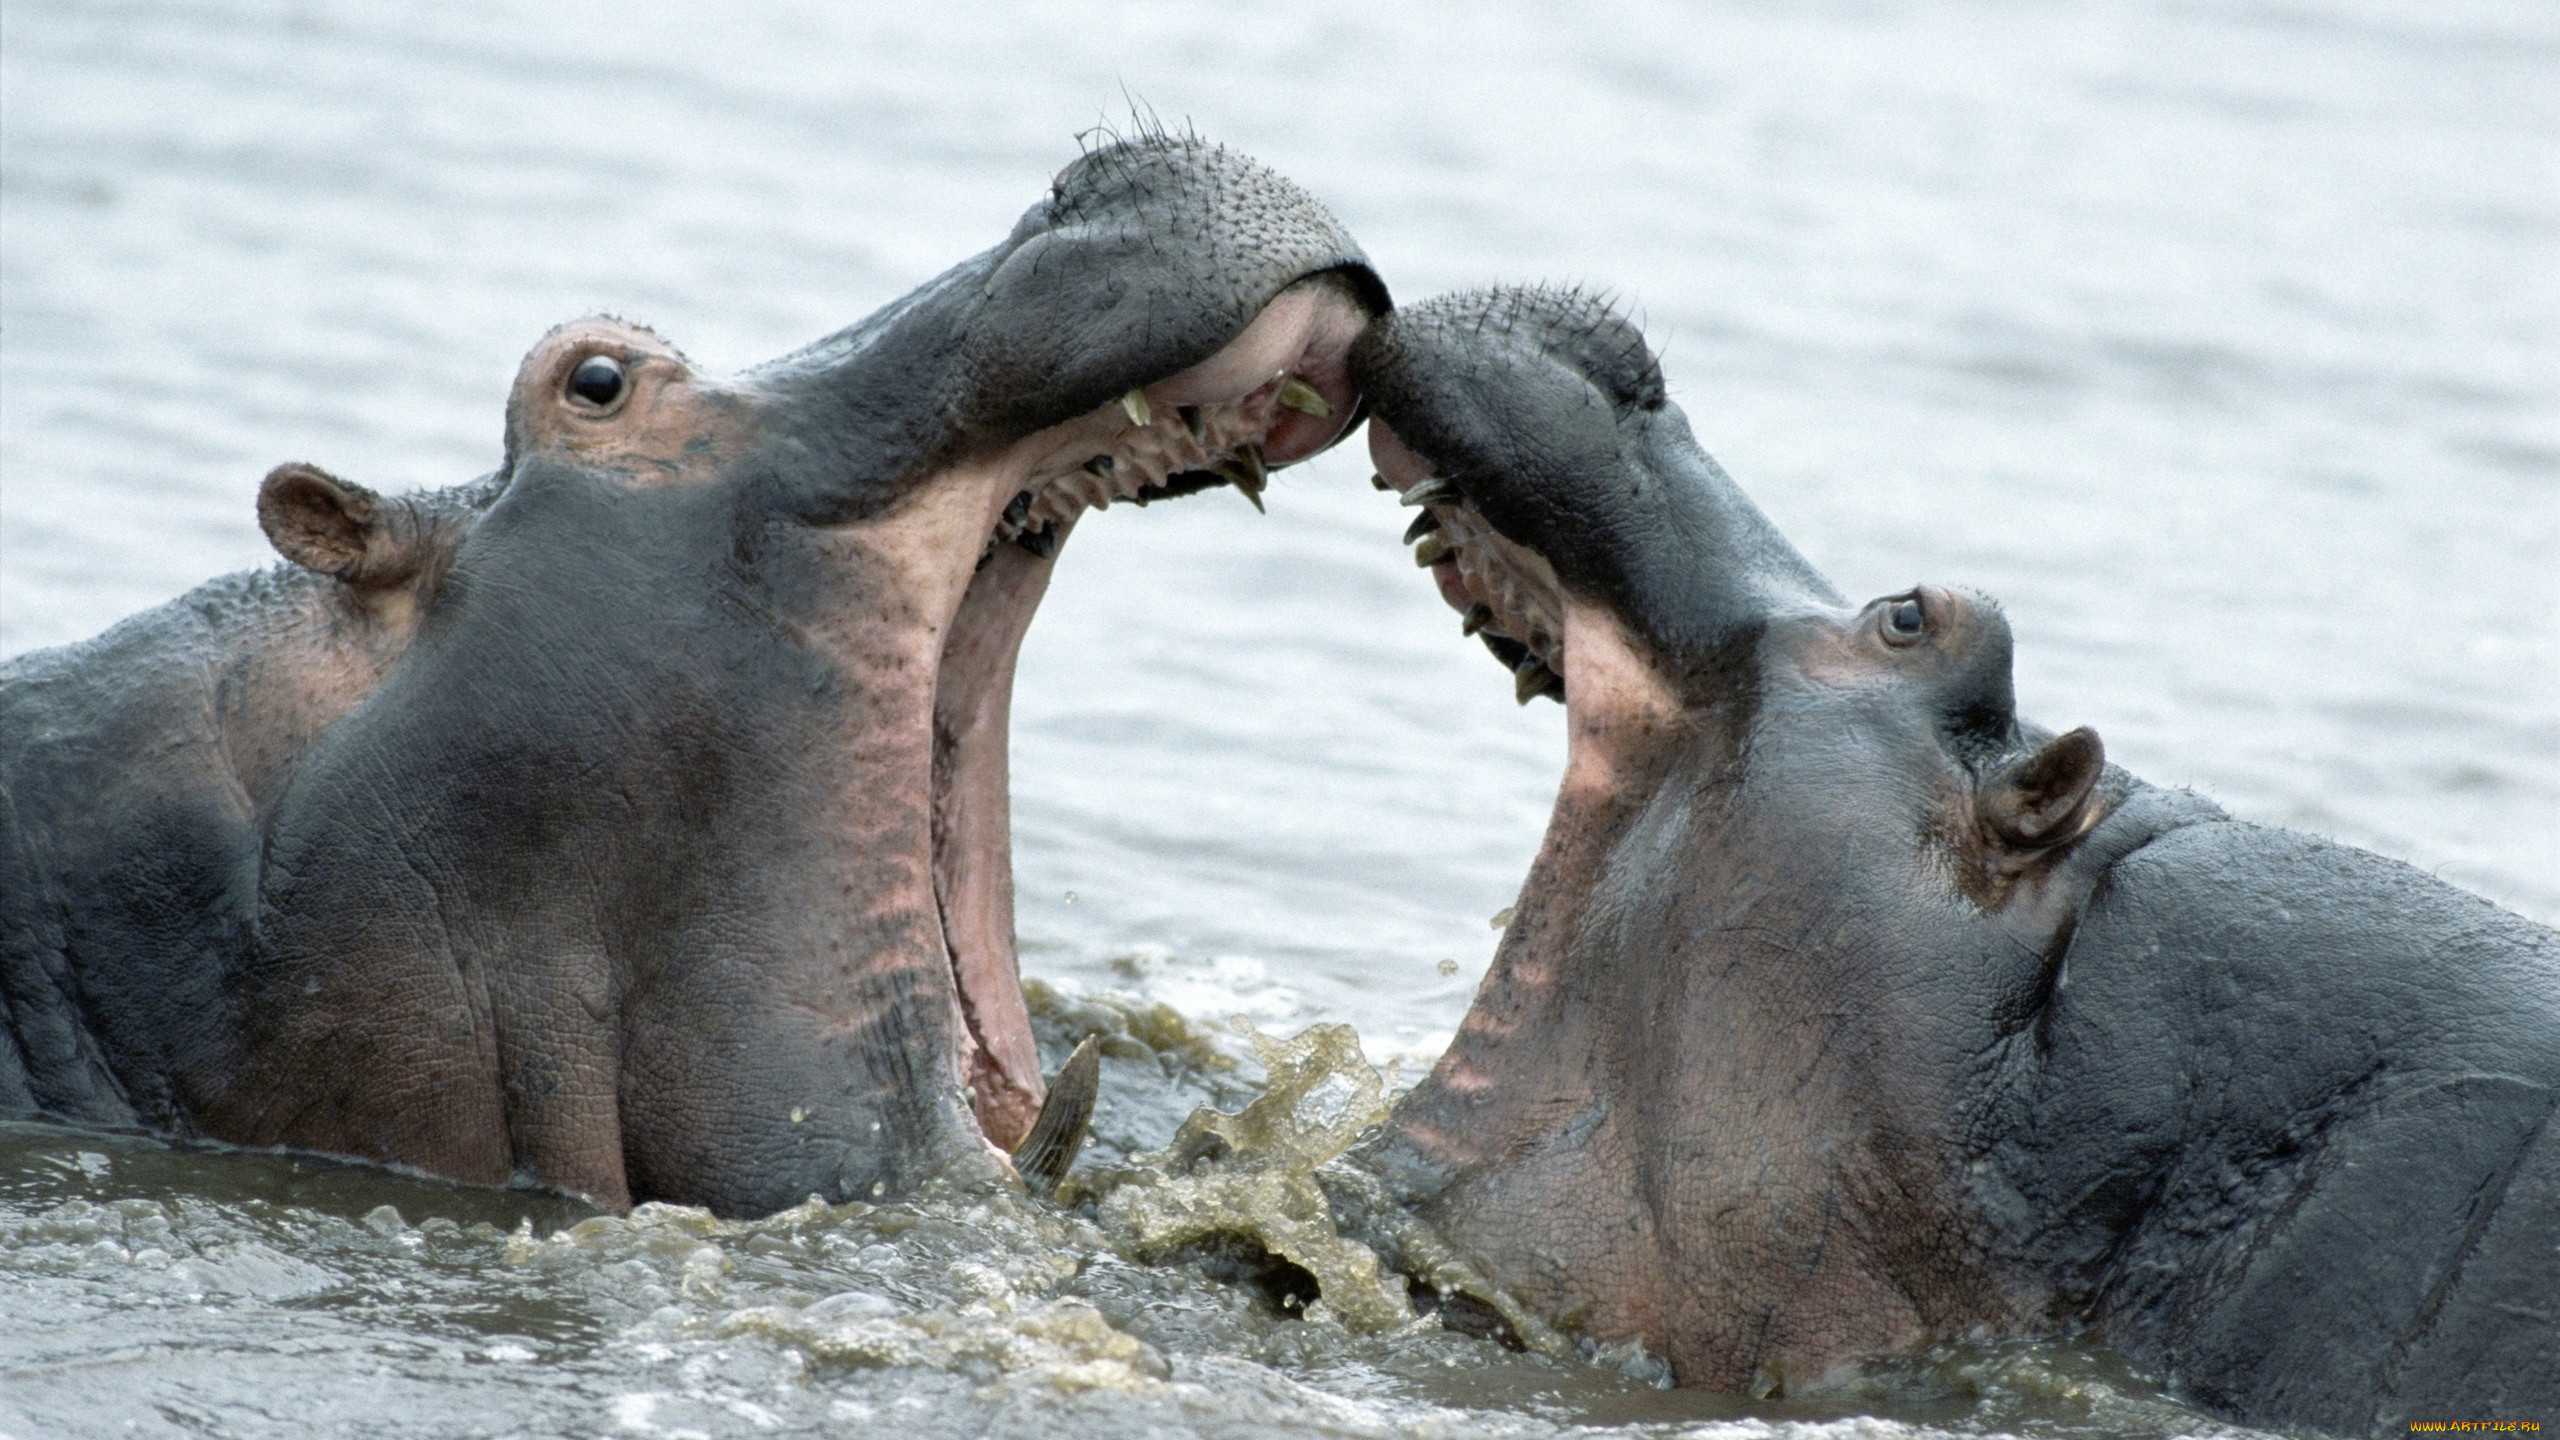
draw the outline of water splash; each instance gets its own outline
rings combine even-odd
[[[1383,1082],[1348,1025],[1324,1024],[1283,1042],[1255,1033],[1251,1038],[1268,1076],[1264,1093],[1237,1114],[1202,1107],[1188,1118],[1165,1149],[1070,1175],[1060,1189],[1062,1202],[1091,1205],[1102,1228],[1142,1259],[1159,1259],[1218,1239],[1245,1238],[1312,1275],[1322,1297],[1303,1308],[1309,1319],[1335,1318],[1356,1332],[1373,1334],[1417,1319],[1400,1286],[1385,1276],[1375,1251],[1340,1234],[1316,1171],[1342,1154],[1389,1111]]]

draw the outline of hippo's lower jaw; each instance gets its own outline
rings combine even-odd
[[[1267,473],[1330,446],[1354,418],[1357,397],[1346,378],[1345,357],[1369,315],[1345,277],[1325,272],[1285,290],[1215,356],[1178,374],[1127,392],[1083,417],[1036,433],[992,456],[957,464],[931,505],[954,504],[983,518],[975,543],[942,555],[940,564],[976,566],[949,621],[933,686],[930,871],[958,1001],[953,1027],[981,1129],[994,1146],[1009,1151],[1021,1141],[1041,1108],[1043,1085],[1020,991],[1014,938],[1007,765],[1010,692],[1020,647],[1064,541],[1084,514],[1124,500],[1139,505],[1232,484],[1260,509]]]

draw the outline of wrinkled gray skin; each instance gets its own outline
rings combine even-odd
[[[955,1167],[999,1174],[1043,1096],[1014,966],[1004,755],[1013,658],[1063,537],[1087,503],[1261,482],[1248,447],[1281,464],[1328,444],[1355,413],[1340,360],[1384,293],[1346,233],[1303,192],[1242,157],[1187,139],[1150,135],[1085,155],[999,244],[847,331],[727,383],[704,379],[646,330],[593,320],[555,330],[528,358],[509,404],[505,468],[460,490],[386,501],[304,465],[278,467],[259,498],[262,522],[294,567],[222,579],[86,642],[0,667],[0,1113],[357,1156],[478,1183],[542,1183],[618,1205],[657,1198],[750,1216],[802,1201],[882,1195]]]
[[[2090,731],[2057,736],[2014,715],[2009,628],[1987,600],[1933,587],[1847,606],[1697,445],[1635,329],[1576,295],[1500,291],[1438,300],[1373,326],[1353,355],[1384,483],[1427,504],[1421,560],[1533,695],[1562,691],[1572,747],[1554,818],[1502,945],[1455,1043],[1395,1114],[1373,1156],[1479,1266],[1532,1303],[1607,1340],[1638,1336],[1694,1387],[1801,1394],[1861,1355],[1941,1337],[2085,1333],[2111,1344],[2211,1410],[2256,1424],[2378,1434],[2420,1419],[2560,1416],[2560,938],[2403,864],[2299,834],[2234,822],[2209,803],[2109,768]]]

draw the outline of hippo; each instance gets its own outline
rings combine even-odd
[[[1416,508],[1416,558],[1529,699],[1563,702],[1570,748],[1552,818],[1495,957],[1452,1044],[1370,1144],[1365,1157],[1462,1258],[1533,1311],[1604,1341],[1641,1340],[1684,1385],[1770,1397],[1837,1387],[1864,1356],[1944,1340],[2079,1336],[2107,1345],[2209,1411],[2253,1424],[2371,1435],[2419,1421],[2560,1416],[2560,935],[2389,858],[2232,818],[2195,794],[2150,786],[2110,764],[2091,729],[2048,730],[2016,715],[2010,628],[1988,598],[1931,584],[1848,605],[1698,445],[1637,328],[1580,293],[1512,289],[1442,297],[1379,321],[1352,352],[1381,486]]]
[[[0,687],[0,1113],[377,1161],[473,1184],[550,1186],[614,1208],[657,1199],[750,1218],[804,1201],[876,1198],[955,1172],[1002,1181],[1046,1098],[1014,954],[1006,731],[1015,656],[1065,540],[1085,511],[1232,486],[1259,504],[1268,471],[1329,446],[1357,420],[1346,353],[1388,294],[1350,235],[1308,194],[1247,158],[1195,138],[1152,132],[1089,147],[1000,243],[846,330],[729,380],[708,379],[648,329],[600,317],[555,329],[526,357],[507,404],[502,467],[456,490],[388,500],[307,464],[278,467],[259,494],[260,519],[288,566],[219,580],[84,643],[11,660]],[[1033,1137],[1043,1166],[1074,1149],[1064,1121]]]

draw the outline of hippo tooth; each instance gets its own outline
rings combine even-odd
[[[1411,544],[1425,535],[1438,531],[1441,527],[1441,522],[1434,513],[1426,509],[1417,515],[1403,536],[1403,543]]]
[[[1108,454],[1098,454],[1085,462],[1083,468],[1094,476],[1107,478],[1113,475],[1116,465],[1114,458]]]
[[[1284,380],[1277,394],[1277,404],[1320,418],[1330,418],[1334,409],[1323,395],[1312,386],[1293,376]]]
[[[1415,551],[1415,563],[1422,568],[1428,568],[1455,555],[1457,550],[1441,535],[1435,534],[1425,537]]]
[[[1490,606],[1480,601],[1471,605],[1462,618],[1462,636],[1473,636],[1486,627],[1495,617]]]
[[[1515,671],[1515,701],[1524,707],[1531,699],[1548,692],[1551,687],[1560,690],[1560,681],[1545,664],[1534,656],[1524,658]]]
[[[1251,445],[1239,446],[1234,457],[1215,466],[1215,472],[1226,478],[1251,500],[1259,511],[1265,511],[1260,493],[1267,487],[1267,470],[1258,447]]]
[[[1429,476],[1403,493],[1400,504],[1411,507],[1434,503],[1456,504],[1464,498],[1445,478]]]
[[[1564,676],[1555,673],[1557,667],[1540,660],[1533,674],[1536,678],[1536,686],[1527,693],[1536,698],[1541,694],[1560,705],[1564,702]],[[1510,685],[1516,695],[1521,685],[1521,674],[1514,670]],[[1564,656],[1556,656],[1556,664],[1564,664]],[[1528,700],[1521,700],[1521,705],[1528,705]]]
[[[1249,492],[1258,492],[1267,486],[1268,471],[1257,446],[1247,445],[1239,447],[1231,458],[1219,461],[1211,466],[1212,471]]]
[[[1048,1086],[1048,1095],[1029,1132],[1011,1153],[1012,1163],[1034,1195],[1046,1195],[1066,1176],[1085,1140],[1098,1097],[1100,1056],[1097,1036],[1088,1036],[1080,1043]]]
[[[1057,536],[1054,527],[1045,526],[1040,529],[1027,531],[1015,537],[1014,543],[1027,552],[1039,558],[1048,558],[1054,555],[1057,547]]]
[[[1381,474],[1373,473],[1371,483],[1376,490],[1383,492],[1393,491],[1395,487]]]
[[[1207,436],[1207,421],[1200,407],[1193,405],[1177,406],[1177,414],[1195,444],[1205,443]]]
[[[1142,428],[1150,426],[1152,421],[1152,413],[1149,400],[1141,388],[1132,388],[1120,398],[1120,404],[1133,425]]]

